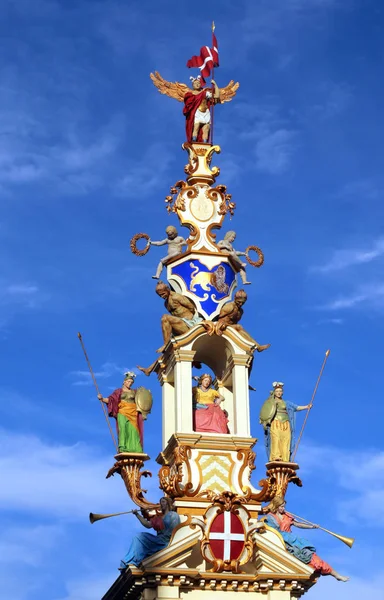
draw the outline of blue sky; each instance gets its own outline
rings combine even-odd
[[[304,488],[289,490],[289,506],[295,512],[357,540],[352,551],[323,532],[308,532],[320,555],[353,579],[345,585],[323,577],[308,598],[384,598],[382,556],[384,482],[383,407],[379,378],[383,367],[384,254],[383,155],[383,9],[379,0],[213,0],[198,10],[185,2],[49,1],[3,0],[0,28],[0,311],[1,511],[0,574],[3,597],[15,600],[93,600],[101,596],[117,576],[116,566],[127,548],[134,524],[129,517],[88,525],[88,512],[114,512],[132,507],[120,479],[104,480],[113,459],[113,446],[86,369],[76,332],[81,330],[103,394],[119,386],[123,370],[151,362],[161,341],[159,322],[163,309],[150,277],[162,251],[154,248],[141,260],[130,253],[129,240],[135,232],[145,231],[154,239],[162,239],[165,227],[176,220],[165,213],[164,198],[170,186],[184,175],[184,125],[180,104],[160,95],[151,84],[148,73],[156,69],[168,80],[188,81],[187,59],[210,39],[210,22],[215,19],[221,65],[215,76],[220,86],[233,78],[241,82],[234,102],[216,108],[215,140],[223,149],[216,162],[238,208],[225,230],[236,229],[239,249],[255,243],[265,251],[265,267],[249,271],[252,280],[243,324],[260,343],[272,343],[270,350],[257,357],[252,375],[251,411],[254,437],[262,437],[257,415],[274,379],[286,382],[285,397],[300,404],[308,403],[327,347],[331,353],[298,457]],[[137,382],[153,388],[155,407],[146,424],[146,451],[155,459],[160,449],[160,387],[141,376]],[[264,475],[265,450],[259,442],[255,483]],[[147,494],[158,499],[155,462],[151,462],[154,475]]]

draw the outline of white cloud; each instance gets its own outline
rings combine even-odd
[[[319,309],[333,311],[337,310],[357,308],[361,306],[370,306],[373,308],[380,310],[384,307],[384,283],[378,283],[360,287],[359,291],[346,295],[341,296],[323,305],[318,307]]]
[[[20,311],[22,309],[36,309],[49,299],[49,294],[41,290],[39,286],[34,283],[26,282],[11,283],[7,282],[0,282],[0,304],[7,312],[11,313]]]
[[[369,263],[384,255],[384,237],[380,237],[372,244],[370,248],[363,249],[359,248],[353,248],[336,250],[330,260],[324,265],[312,268],[312,271],[323,273],[328,273],[345,269],[354,266]]]
[[[54,547],[63,535],[63,527],[55,525],[40,525],[33,526],[13,527],[3,529],[0,544],[0,564],[8,565],[13,563],[30,565],[34,567],[41,566],[47,553]]]
[[[315,469],[320,478],[322,470],[332,477],[336,492],[336,487],[347,492],[350,499],[343,499],[335,493],[339,519],[345,521],[363,522],[372,526],[372,514],[375,514],[375,527],[384,527],[384,515],[381,510],[384,499],[384,450],[354,451],[350,449],[342,449],[335,447],[324,447],[307,444],[303,444],[300,453],[300,466],[304,476]]]
[[[53,157],[55,161],[62,166],[63,170],[66,170],[75,172],[84,170],[93,167],[102,161],[114,154],[118,147],[119,143],[119,138],[110,131],[106,131],[104,135],[100,136],[96,141],[86,144],[82,141],[77,139],[68,139],[68,145],[56,148],[53,152]]]
[[[36,285],[24,284],[10,284],[5,290],[5,294],[7,295],[24,296],[22,295],[29,296],[38,293],[39,289]]]
[[[279,46],[286,35],[298,28],[304,19],[307,27],[310,27],[311,22],[317,23],[322,14],[327,15],[330,9],[341,8],[346,8],[349,4],[349,0],[261,0],[258,2],[247,3],[245,17],[242,23],[242,34],[241,39],[249,44],[258,43],[262,43],[272,46]]]
[[[339,310],[343,309],[352,308],[366,301],[368,297],[364,294],[352,294],[348,296],[342,296],[318,308],[326,310]]]
[[[236,131],[240,138],[253,144],[253,155],[257,169],[273,175],[279,175],[288,168],[297,145],[298,132],[292,129],[290,120],[285,117],[277,99],[269,99],[265,102],[257,105],[239,101],[230,108],[227,115],[228,123],[228,129],[231,130],[231,124],[236,123]]]
[[[286,170],[289,165],[294,147],[293,140],[296,132],[285,129],[278,129],[274,131],[266,133],[260,137],[256,144],[255,152],[256,158],[256,165],[259,170],[265,171],[271,174],[279,174]]]
[[[163,185],[165,172],[167,172],[171,163],[174,159],[174,153],[169,151],[163,143],[156,142],[150,146],[143,156],[138,160],[129,162],[126,169],[127,174],[118,181],[116,185],[116,192],[120,195],[136,199],[137,194],[144,195],[148,194],[157,189],[159,185]],[[164,187],[164,197],[167,192],[168,187]]]
[[[128,368],[120,366],[115,363],[111,362],[107,362],[102,365],[101,370],[94,372],[94,374],[96,379],[106,379],[118,374],[122,376],[126,371],[131,371],[137,374],[138,370],[134,368]],[[80,379],[75,380],[72,385],[79,386],[84,386],[93,385],[92,377],[89,371],[77,370],[79,371],[73,371],[70,375]]]
[[[32,56],[27,65],[22,56],[18,56],[17,68],[0,68],[0,76],[2,83],[0,101],[0,127],[2,134],[0,141],[0,184],[4,192],[10,193],[28,184],[49,185],[62,192],[71,193],[83,193],[111,182],[112,186],[118,173],[124,169],[118,151],[124,137],[125,117],[117,112],[111,116],[98,115],[98,121],[94,124],[87,105],[88,96],[93,88],[101,89],[104,83],[100,73],[95,74],[89,67],[85,78],[86,59],[75,65],[70,58],[73,50],[64,38],[56,39],[54,48],[55,65],[51,61],[53,51],[51,39],[43,37],[33,70],[29,66],[33,60],[35,49],[33,42],[25,42]],[[65,90],[60,88],[64,86],[61,73],[65,73]]]
[[[39,513],[48,516],[54,515],[72,519],[86,519],[88,507],[94,506],[95,498],[99,507],[117,508],[126,505],[127,495],[124,485],[119,481],[117,486],[116,478],[106,481],[105,476],[113,461],[111,449],[111,456],[101,456],[100,452],[83,443],[67,446],[63,444],[49,444],[32,435],[26,435],[0,430],[0,441],[2,450],[0,458],[0,470],[3,482],[0,491],[0,504],[3,510],[22,510],[29,513]]]
[[[351,199],[366,200],[374,201],[375,200],[381,199],[383,195],[382,190],[378,184],[374,180],[366,179],[360,179],[348,183],[343,186],[335,196],[337,198],[347,200]]]
[[[339,325],[343,324],[344,320],[340,318],[329,318],[325,319],[321,319],[318,323],[318,325],[326,324],[330,324]]]
[[[329,119],[339,115],[341,113],[348,107],[353,97],[351,86],[344,82],[328,82],[320,84],[318,97],[324,96],[324,100],[316,104],[313,108],[315,114],[323,119]]]

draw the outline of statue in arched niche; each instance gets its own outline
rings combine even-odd
[[[194,431],[199,432],[225,434],[229,433],[228,424],[228,413],[220,407],[225,398],[216,390],[212,386],[212,378],[210,374],[204,373],[198,379],[198,385],[192,388],[193,402],[193,415]]]

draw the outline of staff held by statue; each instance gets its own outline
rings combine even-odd
[[[331,350],[328,349],[325,354],[324,360],[317,380],[307,412],[297,441],[296,445],[292,454],[292,461],[294,461],[301,440],[308,418],[311,407],[312,408],[313,404],[317,391],[324,369]]]
[[[78,336],[88,367],[95,387],[98,398],[100,399],[100,391],[91,365],[85,348],[81,333],[79,331]],[[100,402],[113,442],[115,446],[116,450],[118,450],[118,446],[109,421],[106,407],[104,403]]]

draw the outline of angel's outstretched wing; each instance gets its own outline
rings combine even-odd
[[[239,82],[235,83],[232,79],[227,86],[223,88],[220,89],[220,99],[221,103],[228,102],[232,100],[236,93],[239,87]]]
[[[187,85],[177,82],[169,82],[164,79],[156,70],[155,72],[150,74],[150,78],[161,94],[164,94],[181,102],[183,101],[186,93],[189,89]]]

